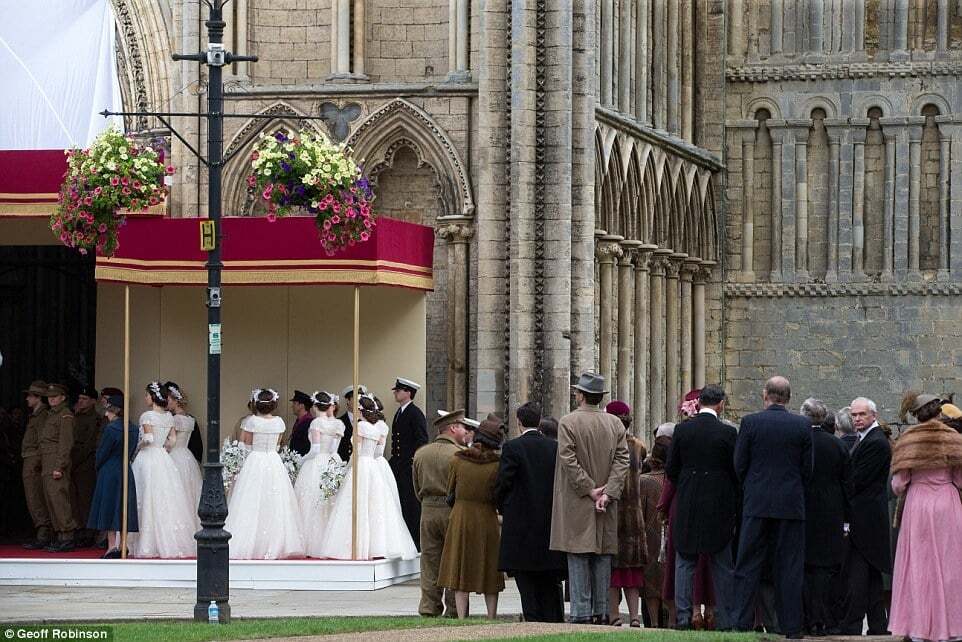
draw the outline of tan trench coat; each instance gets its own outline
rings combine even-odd
[[[610,498],[615,501],[620,497],[629,463],[629,457],[624,426],[618,418],[595,407],[584,407],[562,417],[559,423],[558,442],[558,457],[554,480],[550,549],[572,553],[618,554],[617,506],[612,503],[604,513],[597,512],[589,493],[592,489],[604,486]]]

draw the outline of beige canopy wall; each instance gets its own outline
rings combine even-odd
[[[293,419],[288,402],[295,388],[309,393],[321,388],[337,394],[352,382],[353,286],[232,286],[224,289],[221,391],[221,441],[231,433],[244,414],[251,387],[274,387],[283,399],[277,413],[290,428]],[[206,315],[204,288],[176,286],[161,287],[131,286],[131,387],[134,393],[141,393],[149,380],[175,380],[191,400],[190,410],[206,428]],[[395,287],[362,287],[360,295],[360,382],[368,386],[385,404],[389,422],[396,408],[390,389],[397,375],[425,382],[426,307],[424,291]],[[123,386],[123,284],[98,283],[96,387]],[[142,394],[131,396],[131,416],[134,421],[145,408]]]

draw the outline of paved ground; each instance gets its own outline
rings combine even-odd
[[[533,636],[556,633],[572,633],[578,631],[598,632],[598,628],[588,625],[550,624],[541,623],[508,623],[502,624],[459,627],[445,627],[370,632],[321,636],[271,639],[271,642],[449,642],[459,640],[479,640],[523,636]]]
[[[149,618],[176,619],[192,617],[195,595],[194,589],[49,587],[45,586],[0,586],[0,622],[27,622],[142,619]],[[231,593],[232,616],[237,618],[327,616],[416,615],[420,592],[418,582],[410,582],[372,592],[267,590],[236,590]],[[521,611],[520,598],[513,581],[508,581],[499,601],[499,615],[518,615]],[[472,613],[484,613],[483,598],[476,596],[472,598]]]

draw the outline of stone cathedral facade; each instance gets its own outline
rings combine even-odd
[[[261,215],[244,182],[250,150],[260,132],[309,127],[351,145],[376,183],[379,213],[435,227],[435,291],[429,295],[426,411],[463,406],[480,417],[536,397],[556,416],[570,408],[570,382],[581,370],[598,369],[611,384],[612,395],[632,404],[639,433],[675,416],[680,395],[709,381],[728,385],[736,414],[756,407],[762,379],[778,371],[792,377],[799,391],[839,405],[857,393],[874,395],[889,409],[904,386],[921,383],[934,392],[952,391],[962,378],[960,286],[962,282],[962,88],[962,3],[951,0],[489,0],[232,0],[225,43],[234,52],[258,55],[258,63],[233,65],[226,77],[229,112],[271,114],[275,119],[229,119],[225,129],[225,213]],[[204,106],[205,77],[195,64],[170,61],[170,53],[203,48],[203,17],[196,1],[114,0],[125,103],[129,107],[194,111]],[[205,216],[207,174],[174,136],[171,150],[178,168],[170,206],[172,216]],[[197,119],[181,117],[172,123],[190,145],[204,149],[207,133]],[[170,136],[151,120],[133,118],[128,129]]]

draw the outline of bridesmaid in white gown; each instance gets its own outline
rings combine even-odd
[[[167,408],[166,396],[160,382],[151,382],[146,388],[145,400],[150,409],[141,415],[138,451],[132,464],[137,490],[139,532],[131,537],[130,549],[134,557],[184,558],[196,555],[194,535],[196,531],[196,516],[188,503],[187,494],[176,466],[167,449],[173,442],[173,419]]]
[[[271,414],[277,406],[279,395],[272,388],[256,392],[255,415],[246,422],[242,438],[249,452],[234,482],[228,506],[228,514],[224,528],[232,534],[229,558],[234,559],[280,559],[304,556],[305,551],[300,526],[297,500],[286,469],[278,453],[278,442],[285,429],[284,420]]]
[[[359,397],[360,411],[362,418],[357,427],[358,444],[355,453],[357,460],[357,559],[414,559],[417,555],[417,550],[403,519],[398,493],[393,475],[388,479],[383,475],[375,457],[380,444],[382,452],[388,431],[381,412],[382,406],[371,394]],[[352,463],[336,497],[321,551],[322,557],[336,559],[352,559],[352,489],[354,482],[354,467]]]
[[[324,500],[321,495],[320,484],[322,474],[332,465],[341,465],[342,461],[337,452],[338,446],[345,430],[344,423],[336,418],[338,397],[325,391],[319,391],[312,395],[313,404],[311,410],[314,418],[310,425],[309,434],[311,445],[310,452],[305,456],[295,486],[307,556],[316,558],[322,557],[321,548],[335,498]]]
[[[188,443],[196,422],[195,418],[187,413],[185,396],[175,382],[166,382],[163,387],[166,392],[168,403],[168,408],[172,414],[176,433],[176,441],[170,451],[170,455],[174,462],[182,479],[185,490],[196,521],[196,527],[200,528],[199,519],[197,515],[202,484],[202,474],[199,464],[188,448]]]

